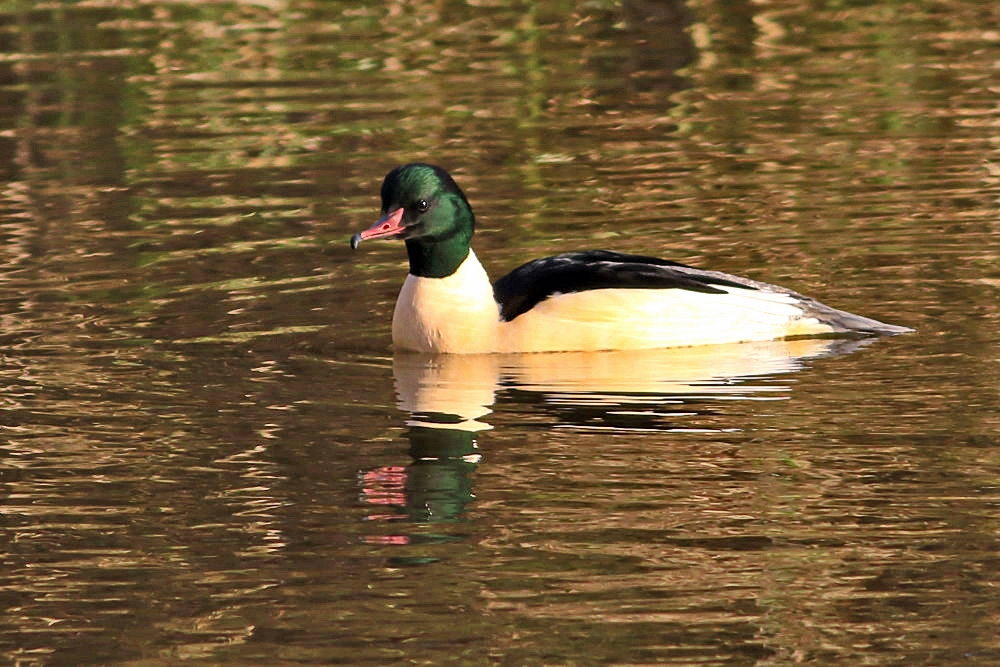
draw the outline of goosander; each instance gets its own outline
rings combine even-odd
[[[528,262],[492,284],[470,245],[476,221],[463,191],[444,169],[423,162],[398,166],[386,175],[381,186],[381,217],[372,226],[351,237],[352,249],[368,239],[403,238],[410,268],[396,303],[392,323],[392,339],[396,349],[432,353],[508,353],[648,349],[822,336],[893,335],[912,330],[838,310],[788,289],[716,271],[702,270],[668,260],[602,250],[571,252]]]

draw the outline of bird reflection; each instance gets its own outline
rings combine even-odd
[[[412,461],[408,467],[389,466],[370,471],[363,476],[362,500],[374,506],[392,505],[396,513],[375,512],[369,519],[397,520],[402,519],[419,522],[449,521],[460,517],[473,498],[471,476],[479,460],[477,434],[492,427],[479,419],[490,413],[499,379],[499,357],[492,355],[399,355],[393,361],[398,407],[411,415],[406,423]],[[408,542],[408,538],[373,538],[379,541]]]
[[[373,510],[368,519],[401,520],[422,523],[453,521],[461,517],[474,498],[471,477],[480,460],[478,436],[493,427],[486,421],[499,394],[541,411],[540,405],[553,413],[560,427],[593,428],[597,414],[604,428],[635,430],[690,430],[694,427],[683,420],[704,413],[704,402],[714,398],[739,398],[750,400],[788,396],[789,388],[776,383],[774,378],[803,369],[808,360],[850,352],[868,341],[805,339],[655,350],[504,355],[396,355],[393,366],[399,408],[409,414],[407,434],[412,462],[407,466],[388,466],[364,473],[362,498]],[[409,536],[371,537],[374,542],[411,543]]]

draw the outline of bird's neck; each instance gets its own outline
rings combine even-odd
[[[456,233],[450,236],[430,241],[425,239],[406,240],[406,246],[410,268],[409,273],[415,276],[430,278],[444,278],[450,276],[456,272],[470,254],[469,235]]]

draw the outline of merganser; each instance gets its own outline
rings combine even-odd
[[[391,336],[396,349],[432,353],[506,353],[648,349],[820,336],[864,336],[901,334],[912,330],[831,308],[814,299],[774,285],[652,257],[599,250],[571,252],[528,262],[492,284],[470,245],[476,223],[473,212],[462,190],[443,168],[421,162],[398,166],[386,175],[381,187],[381,216],[375,224],[350,238],[354,250],[362,240],[402,237],[408,253],[409,271],[394,308]]]

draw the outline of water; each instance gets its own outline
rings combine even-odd
[[[803,3],[642,3],[414,4],[384,9],[337,2],[208,3],[6,3],[0,7],[0,516],[0,653],[12,664],[490,663],[515,664],[991,664],[1000,661],[997,524],[1000,506],[1000,303],[995,12],[988,2]],[[452,169],[478,213],[477,251],[494,277],[530,258],[567,249],[601,247],[654,254],[786,285],[845,309],[917,329],[916,333],[860,346],[818,341],[638,353],[463,359],[392,356],[388,321],[406,264],[400,246],[382,242],[350,252],[348,237],[375,219],[379,179],[395,163],[429,159]]]

